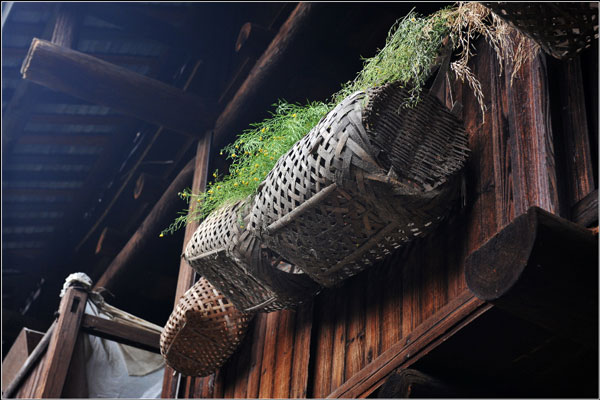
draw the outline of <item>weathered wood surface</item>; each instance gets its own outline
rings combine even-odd
[[[30,384],[32,375],[38,376],[43,366],[42,360],[54,331],[56,326],[56,320],[43,336],[32,351],[20,365],[11,378],[5,382],[3,375],[2,382],[3,386],[2,390],[5,397],[19,397],[19,393],[25,397],[29,397],[33,395],[32,389],[34,390],[35,386],[32,388]],[[4,375],[4,362],[3,364],[3,373]]]
[[[193,170],[193,174],[191,190],[195,193],[204,192],[208,176],[208,170],[212,137],[212,132],[207,132],[203,138],[197,143],[196,155]],[[182,377],[171,368],[167,366],[165,369],[165,377],[163,381],[163,397],[169,397],[174,391],[176,387],[177,381],[183,381],[185,390],[189,395],[196,386],[194,382],[195,377]],[[187,290],[194,284],[196,275],[193,270],[182,257],[180,265],[175,297],[175,305]],[[200,223],[199,221],[195,221],[188,224],[185,229],[183,250]],[[199,378],[195,380],[201,381],[203,386],[208,380],[208,378]],[[192,210],[199,206],[198,204],[190,204]]]
[[[390,375],[382,386],[377,395],[378,398],[447,398],[458,397],[457,391],[446,383],[429,375],[414,369],[396,370]]]
[[[14,379],[29,356],[33,351],[44,335],[43,333],[26,328],[23,327],[17,338],[4,358],[2,362],[2,390],[3,392]]]
[[[77,339],[88,296],[86,292],[75,287],[70,287],[66,292],[60,303],[58,320],[48,346],[46,361],[41,372],[41,382],[37,388],[35,397],[42,398],[57,398],[61,397],[62,392]]]
[[[589,230],[567,220],[555,216],[533,206],[524,214],[516,218],[507,226],[466,259],[465,273],[468,286],[480,299],[490,302],[507,311],[538,324],[556,333],[592,347],[597,346],[598,338],[598,237]]]
[[[589,227],[593,224],[598,224],[598,190],[596,189],[590,193],[574,205],[571,210],[571,216],[573,221],[583,226]]]
[[[90,102],[107,106],[121,113],[189,135],[197,136],[204,132],[212,120],[213,116],[207,105],[197,96],[159,81],[83,53],[56,45],[44,40],[34,39],[21,70],[23,78],[57,91],[63,92]]]
[[[391,372],[399,367],[405,368],[431,352],[441,343],[492,309],[492,305],[474,297],[467,287],[464,276],[465,258],[533,205],[555,214],[564,209],[558,190],[565,175],[554,151],[556,125],[548,116],[550,97],[544,55],[539,56],[525,64],[510,86],[511,64],[505,65],[505,73],[500,76],[495,55],[485,43],[477,42],[478,54],[473,60],[472,69],[481,82],[488,110],[484,118],[470,89],[460,84],[444,87],[448,106],[458,99],[463,105],[462,113],[472,154],[466,169],[466,205],[460,209],[434,233],[396,252],[384,262],[346,281],[342,287],[325,290],[315,298],[310,315],[310,346],[293,346],[293,359],[309,360],[292,367],[292,376],[300,371],[308,377],[305,388],[292,382],[289,388],[294,397],[366,397],[380,387]],[[287,324],[279,314],[259,316],[252,330],[252,339],[242,345],[250,347],[250,358],[234,358],[221,370],[223,393],[253,397],[272,394],[279,378],[290,369],[283,360],[271,354],[282,338],[281,327]],[[230,377],[247,369],[249,378]],[[298,344],[298,321],[292,334]],[[239,348],[241,354],[249,349]]]
[[[83,318],[81,324],[81,328],[84,332],[110,340],[156,353],[160,353],[160,334],[155,332],[114,321],[86,314]]]

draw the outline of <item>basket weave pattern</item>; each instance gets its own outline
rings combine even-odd
[[[407,96],[407,91],[391,84],[370,93],[365,113],[366,93],[358,92],[346,98],[284,156],[280,158],[256,196],[249,226],[267,245],[303,270],[316,281],[325,286],[332,286],[364,269],[413,238],[427,232],[448,212],[456,195],[456,181],[468,153],[466,135],[460,122],[435,98],[426,94],[415,108],[399,107]]]
[[[164,328],[160,338],[161,353],[170,367],[187,376],[206,376],[213,372],[221,366],[235,350],[245,335],[251,316],[239,311],[205,279],[202,278],[182,296]]]
[[[259,239],[246,229],[251,203],[248,199],[218,209],[202,222],[189,241],[184,254],[187,261],[198,273],[206,278],[238,308],[245,311],[259,310],[268,312],[296,306],[314,295],[321,288],[303,273],[290,273],[277,269],[281,257],[264,247]]]
[[[598,37],[598,4],[594,2],[564,2],[560,3],[510,2],[485,2],[483,4],[528,36],[537,42],[545,52],[559,59],[574,57],[581,51],[590,46],[593,40]]]

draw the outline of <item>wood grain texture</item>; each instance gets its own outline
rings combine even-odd
[[[500,308],[539,325],[551,331],[587,346],[597,346],[598,306],[597,270],[598,250],[598,238],[591,231],[569,221],[549,213],[537,207],[531,207],[526,213],[518,217],[466,259],[466,278],[469,288],[481,299],[492,302]]]
[[[78,335],[80,326],[88,296],[86,292],[73,287],[71,287],[66,292],[60,303],[59,312],[59,316],[56,327],[48,346],[47,355],[47,359],[41,374],[41,381],[39,385],[36,389],[36,397],[43,398],[57,398],[61,396],[63,388],[71,360]]]
[[[289,398],[306,398],[308,389],[309,365],[311,354],[310,355],[311,343],[311,337],[313,322],[313,315],[314,303],[311,301],[298,307],[295,314],[295,336],[293,346],[292,375]]]
[[[198,96],[116,65],[107,62],[95,57],[42,40],[34,38],[21,70],[24,79],[96,104],[107,106],[119,112],[187,135],[196,136],[204,132],[213,118],[213,113]]]
[[[198,141],[196,152],[196,156],[178,176],[185,172],[185,179],[189,179],[188,175],[192,174],[192,192],[197,193],[204,191],[208,174],[208,168],[210,157],[210,151],[212,139],[212,132],[207,132],[203,138]],[[180,263],[179,272],[174,302],[175,307],[182,295],[194,284],[195,278],[195,273],[183,258]],[[166,365],[163,382],[162,397],[173,397],[175,392],[178,378],[178,373]],[[199,222],[192,222],[186,226],[184,235],[183,250],[199,224]],[[209,388],[206,378],[195,378],[203,381],[198,384],[192,383],[188,386],[189,390],[197,390],[200,384],[207,389]],[[175,186],[174,188],[173,183],[168,187],[173,189],[170,194],[167,188],[167,194],[162,195],[161,200],[168,194],[171,198],[176,198],[175,191],[179,191],[183,187]],[[189,207],[195,207],[198,205],[193,204]],[[186,378],[192,381],[194,378]]]
[[[584,83],[581,70],[581,61],[579,56],[571,60],[561,63],[559,67],[559,79],[562,131],[567,177],[567,185],[569,197],[569,207],[581,200],[595,188],[590,145],[588,123],[584,90]]]
[[[260,386],[261,374],[261,362],[266,338],[267,320],[267,314],[263,313],[259,313],[255,318],[254,322],[251,354],[250,359],[250,365],[248,374],[247,393],[247,398],[258,398]]]
[[[114,321],[85,314],[81,322],[81,329],[87,333],[120,343],[146,350],[156,353],[160,353],[160,334],[155,332]]]
[[[574,205],[571,210],[571,215],[574,222],[584,226],[588,227],[598,222],[598,190],[596,189],[590,193]]]
[[[22,329],[2,362],[2,389],[3,393],[5,390],[15,377],[35,347],[43,337],[43,333],[28,329],[29,328],[22,328]]]
[[[290,389],[292,370],[292,364],[294,349],[295,312],[291,310],[283,310],[279,312],[279,328],[277,333],[276,356],[273,393],[271,397],[278,398],[286,398],[290,397]]]
[[[507,64],[502,76],[495,55],[486,43],[477,42],[478,55],[473,58],[471,67],[481,81],[487,107],[485,119],[470,89],[459,83],[444,87],[447,104],[459,101],[463,104],[462,117],[469,136],[471,156],[466,169],[466,203],[464,207],[457,206],[453,215],[432,235],[395,252],[383,262],[347,281],[341,287],[325,290],[314,299],[312,310],[301,323],[297,314],[292,333],[283,334],[282,327],[291,323],[268,315],[257,321],[253,333],[246,397],[274,396],[280,377],[290,376],[288,361],[282,362],[278,349],[282,341],[294,337],[289,395],[293,397],[366,397],[378,388],[395,368],[407,367],[492,307],[475,298],[467,288],[464,274],[466,258],[532,205],[556,213],[561,205],[557,195],[558,179],[554,132],[548,118],[549,92],[544,58],[540,56],[525,65],[511,86],[509,76],[512,66]],[[590,210],[593,206],[581,202],[580,210]],[[243,389],[235,388],[233,393],[243,393]]]
[[[276,353],[277,335],[280,328],[280,312],[267,313],[267,319],[265,335],[265,342],[263,350],[261,366],[261,377],[259,389],[259,398],[269,398],[273,397],[275,371],[276,359],[277,355]]]
[[[432,317],[426,320],[414,330],[406,338],[399,342],[383,353],[373,362],[349,379],[340,387],[331,393],[327,398],[335,398],[342,397],[347,398],[358,397],[382,381],[388,374],[401,365],[405,365],[414,362],[416,356],[436,339],[441,337],[444,333],[449,332],[461,322],[476,312],[485,303],[476,298],[467,290],[451,302]]]

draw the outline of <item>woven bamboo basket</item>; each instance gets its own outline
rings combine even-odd
[[[182,296],[164,328],[160,338],[160,345],[161,353],[165,359],[167,364],[177,371],[188,376],[206,376],[218,369],[229,357],[235,350],[245,335],[251,316],[239,311],[205,279],[203,277]]]
[[[467,137],[461,122],[432,95],[423,92],[417,106],[410,108],[402,106],[409,93],[398,85],[392,84],[368,92],[358,92],[345,99],[285,155],[280,158],[261,186],[255,200],[250,221],[250,229],[272,249],[306,272],[313,279],[325,287],[333,286],[371,265],[408,241],[429,231],[449,212],[459,191],[460,173],[468,155]]]
[[[234,204],[222,207],[209,215],[199,226],[186,246],[184,255],[190,266],[207,279],[239,309],[247,312],[254,311],[262,311],[269,312],[287,308],[292,308],[310,298],[320,290],[320,286],[301,271],[285,261],[277,254],[265,247],[259,239],[246,229],[252,204],[250,198]]]
[[[598,37],[598,2],[562,2],[558,3],[534,2],[484,2],[483,4],[493,10],[496,14],[510,23],[526,35],[536,41],[545,52],[559,59],[574,57],[585,48],[590,47],[593,40]]]

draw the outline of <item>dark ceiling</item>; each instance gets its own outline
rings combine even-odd
[[[2,2],[2,339],[4,356],[22,326],[45,331],[51,322],[59,301],[58,292],[68,273],[83,271],[97,281],[112,259],[140,225],[169,183],[194,155],[197,140],[204,132],[191,136],[161,128],[153,124],[121,114],[108,107],[87,102],[22,79],[20,69],[33,38],[51,39],[58,16],[66,12],[78,21],[71,48],[198,95],[219,113],[234,95],[268,44],[236,53],[235,42],[242,25],[250,21],[275,35],[298,3],[66,3]],[[384,43],[387,32],[394,21],[416,6],[418,11],[427,13],[439,8],[441,3],[412,4],[402,3],[320,3],[316,17],[272,80],[266,84],[264,96],[252,103],[228,134],[216,142],[213,154],[251,122],[259,121],[268,115],[268,106],[281,97],[293,102],[324,99],[336,91],[343,82],[352,79],[361,66],[361,56],[372,56]],[[183,234],[179,233],[147,244],[137,266],[109,296],[109,302],[155,323],[164,324],[173,305]],[[133,195],[136,180],[143,175],[155,188],[136,200]],[[212,158],[210,169],[224,168],[224,160]],[[97,252],[97,244],[104,231],[107,239]]]

